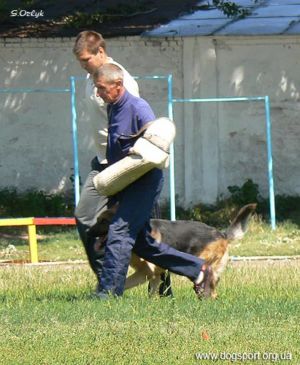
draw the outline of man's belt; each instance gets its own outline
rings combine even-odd
[[[169,148],[175,137],[176,131],[174,123],[168,118],[162,117],[151,122],[145,125],[134,137],[140,136],[130,150],[130,154],[121,160],[110,166],[94,177],[93,182],[96,189],[102,195],[109,196],[114,195],[142,176],[153,168],[167,168],[169,164]]]

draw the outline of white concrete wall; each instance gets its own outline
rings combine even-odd
[[[270,96],[271,106],[275,194],[299,195],[300,191],[299,166],[300,145],[299,104],[300,78],[299,70],[300,42],[299,37],[273,37],[257,38],[253,37],[227,38],[186,38],[184,42],[184,87],[186,96],[196,98],[238,96]],[[191,127],[187,140],[196,139],[190,149],[190,159],[186,155],[186,161],[190,161],[190,169],[196,169],[193,174],[186,169],[186,179],[194,182],[186,185],[185,197],[187,204],[198,198],[199,194],[204,201],[211,202],[220,194],[226,193],[229,185],[240,185],[249,177],[258,183],[263,196],[267,196],[268,192],[265,116],[264,104],[260,102],[228,103],[185,106],[190,110],[184,114],[186,130]],[[199,152],[196,154],[197,140]]]
[[[0,95],[1,124],[0,165],[1,173],[0,187],[15,186],[19,189],[36,188],[52,191],[67,190],[71,188],[70,177],[72,173],[73,161],[70,96],[68,93],[55,94],[43,93],[9,93]],[[69,79],[71,75],[85,76],[84,72],[74,58],[72,53],[73,39],[15,39],[11,40],[2,40],[0,44],[0,65],[1,81],[0,88],[70,88]],[[137,37],[128,39],[113,39],[108,42],[109,54],[125,66],[134,75],[166,75],[174,71],[180,73],[181,64],[175,61],[178,56],[181,60],[180,54],[181,50],[177,41],[147,42]],[[86,121],[89,117],[83,101],[85,84],[84,80],[76,82],[80,167],[80,174],[83,182],[89,170],[91,158],[95,156],[92,137]],[[154,80],[147,81],[141,79],[139,83],[142,95],[151,103],[157,115],[167,115],[167,80]]]
[[[173,95],[177,98],[271,95],[271,107],[275,188],[277,194],[300,194],[299,143],[300,128],[298,120],[300,77],[299,66],[300,52],[300,37],[230,38],[214,38],[142,39],[138,37],[108,39],[108,50],[111,56],[124,65],[133,75],[166,75],[172,72],[174,79]],[[241,185],[249,177],[259,184],[261,192],[266,196],[268,192],[265,122],[264,105],[259,102],[242,103],[174,104],[174,116],[178,131],[175,146],[176,176],[176,189],[180,203],[186,205],[201,201],[211,203],[221,194],[228,194],[227,185]],[[69,178],[73,171],[70,102],[70,94],[23,93],[19,94],[0,94],[0,120],[1,130],[0,161],[1,187],[12,185],[20,189],[33,187],[53,191],[71,189]],[[69,88],[69,75],[84,75],[72,54],[73,39],[55,39],[25,40],[0,40],[0,60],[1,88]],[[89,161],[94,155],[92,138],[89,134],[85,121],[87,116],[83,100],[84,81],[78,81],[77,86],[77,104],[79,124],[79,148],[81,177],[83,181],[89,170]],[[142,96],[148,100],[158,115],[167,115],[167,81],[140,81]]]

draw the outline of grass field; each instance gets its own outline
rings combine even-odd
[[[181,364],[185,365],[202,363],[245,364],[300,364],[300,260],[287,260],[278,262],[270,261],[255,263],[231,262],[223,276],[219,286],[219,300],[199,302],[191,289],[191,284],[184,278],[172,276],[175,299],[148,298],[146,285],[126,292],[123,298],[101,302],[92,296],[95,285],[95,279],[87,264],[73,264],[42,266],[24,266],[20,265],[0,267],[0,365],[76,364],[106,365],[141,364]],[[298,226],[288,223],[279,225],[276,231],[272,231],[269,225],[254,220],[249,227],[249,231],[243,240],[232,243],[230,253],[235,256],[300,255],[300,231]],[[39,259],[49,261],[74,260],[86,259],[75,229],[64,232],[46,233],[42,231],[39,240]],[[24,232],[15,230],[0,235],[0,260],[28,258],[27,238],[20,235]]]
[[[299,320],[300,312],[300,263],[295,261],[260,263],[231,263],[224,274],[219,287],[219,299],[215,301],[198,301],[191,290],[191,284],[185,279],[173,276],[175,299],[147,298],[145,286],[126,292],[122,299],[112,299],[106,302],[97,301],[91,294],[94,288],[94,278],[87,265],[75,265],[36,267],[13,266],[0,269],[0,364],[56,364],[101,364],[105,365],[140,364],[193,364],[215,362],[211,359],[197,361],[196,356],[220,356],[219,363],[292,364],[300,364],[299,342],[300,326]],[[249,361],[234,361],[239,357],[249,358]]]

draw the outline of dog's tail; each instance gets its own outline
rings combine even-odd
[[[256,208],[257,204],[253,203],[251,204],[245,205],[245,206],[241,208],[237,215],[234,219],[230,226],[228,228],[226,232],[225,231],[228,240],[241,239],[244,235],[247,230],[250,219]]]

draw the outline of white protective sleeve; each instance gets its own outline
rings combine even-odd
[[[94,177],[93,182],[96,189],[100,195],[109,196],[114,195],[123,189],[149,171],[154,168],[167,168],[169,164],[169,148],[175,137],[176,131],[174,123],[169,119],[164,117],[154,120],[145,131],[142,137],[138,138],[131,150],[131,154],[121,160],[110,166]]]

